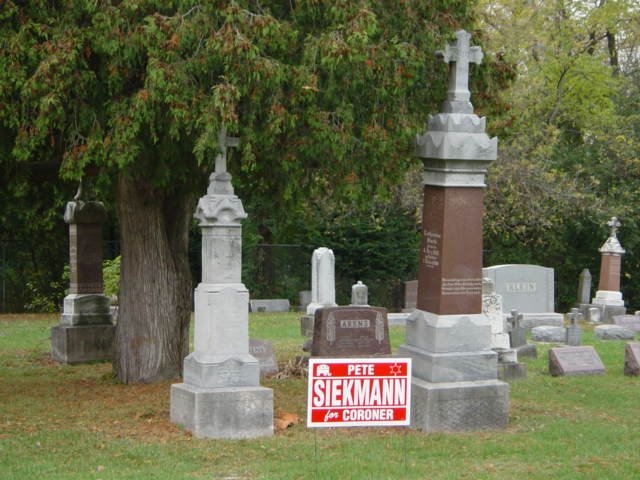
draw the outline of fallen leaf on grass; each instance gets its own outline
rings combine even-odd
[[[293,413],[280,413],[275,417],[274,422],[274,426],[276,431],[284,430],[290,426],[298,424],[300,420],[298,415]]]

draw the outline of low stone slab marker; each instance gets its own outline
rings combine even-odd
[[[595,349],[591,346],[582,346],[578,347],[560,347],[549,349],[549,370],[552,376],[566,376],[585,375],[604,374],[606,371],[602,362]]]
[[[640,375],[640,343],[636,342],[628,342],[625,347],[624,375],[629,376],[636,376]]]

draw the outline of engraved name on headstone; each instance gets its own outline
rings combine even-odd
[[[318,309],[315,314],[314,329],[311,351],[312,356],[324,356],[331,357],[346,356],[387,355],[391,354],[388,331],[387,310],[380,307],[369,307],[351,306]]]
[[[605,374],[605,368],[600,358],[595,350],[592,346],[580,346],[578,347],[563,347],[553,348],[549,350],[549,370],[552,376],[590,375],[597,374]]]

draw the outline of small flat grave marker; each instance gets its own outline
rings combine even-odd
[[[278,367],[275,355],[273,349],[272,342],[258,339],[249,339],[249,353],[259,361],[261,376],[268,376],[276,374],[278,371]]]
[[[563,376],[582,375],[605,374],[605,368],[600,358],[595,350],[592,346],[580,346],[578,347],[563,347],[553,348],[549,350],[549,370],[552,376]]]
[[[387,310],[380,307],[352,307],[334,307],[318,309],[315,314],[313,338],[311,352],[311,356],[336,357],[387,355],[391,354],[388,330]]]
[[[624,327],[636,333],[640,332],[640,315],[614,315],[613,318],[613,324]]]
[[[625,348],[624,375],[631,376],[636,376],[640,375],[640,343],[636,342],[630,342],[625,345]]]

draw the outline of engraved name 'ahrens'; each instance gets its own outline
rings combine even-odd
[[[344,320],[340,320],[340,328],[370,328],[370,319],[346,319]]]

